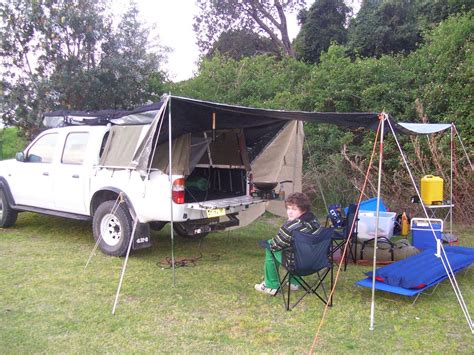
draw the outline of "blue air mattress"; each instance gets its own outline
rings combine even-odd
[[[434,255],[435,249],[426,250],[421,253],[380,268],[376,270],[376,280],[380,283],[396,287],[400,287],[406,289],[416,289],[420,290],[431,286],[439,282],[447,277],[447,275],[440,258]],[[454,273],[474,263],[474,248],[461,247],[457,246],[446,246],[444,249],[452,269]],[[372,279],[372,271],[365,274]]]

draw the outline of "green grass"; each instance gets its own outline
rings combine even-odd
[[[211,234],[200,243],[175,239],[176,258],[202,256],[195,267],[177,268],[174,288],[172,270],[160,264],[171,253],[169,229],[153,234],[154,248],[134,252],[129,262],[116,315],[111,314],[123,259],[110,257],[98,252],[86,270],[84,266],[94,245],[90,223],[24,213],[13,228],[0,230],[0,348],[2,353],[85,353],[214,352],[303,353],[309,350],[324,307],[316,298],[307,298],[291,312],[284,311],[281,297],[270,297],[257,293],[252,286],[262,278],[263,251],[257,247],[257,241],[275,233],[281,220],[267,215],[248,227],[233,231]],[[400,352],[472,353],[474,341],[449,282],[443,282],[432,296],[422,296],[414,306],[411,299],[380,293],[376,294],[375,331],[369,331],[370,291],[353,285],[370,267],[349,265],[347,272],[341,272],[333,307],[329,312],[315,351],[325,353],[375,353]],[[472,268],[458,274],[457,278],[470,310],[474,315],[473,294],[474,277]],[[473,228],[456,229],[463,245],[474,246]]]
[[[5,159],[14,158],[16,153],[22,150],[26,147],[27,143],[24,137],[21,137],[18,135],[19,131],[16,127],[6,128],[0,129],[0,160]]]

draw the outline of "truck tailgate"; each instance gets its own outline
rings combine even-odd
[[[260,198],[257,198],[249,196],[241,196],[237,197],[206,201],[186,204],[187,208],[200,210],[207,209],[214,209],[223,208],[225,209],[231,207],[246,206],[250,205],[264,202],[264,200]]]

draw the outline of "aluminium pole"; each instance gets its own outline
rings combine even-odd
[[[454,123],[451,123],[451,146],[450,167],[450,199],[449,203],[450,225],[450,237],[454,236],[453,235],[452,224],[453,226],[453,207],[454,203],[453,198],[453,171],[454,165],[453,167],[454,147]]]
[[[118,288],[117,289],[113,307],[112,312],[113,315],[115,315],[116,308],[117,306],[121,288],[125,273],[131,249],[135,235],[138,223],[138,217],[134,212],[134,218],[132,231],[124,262],[122,268],[120,276]]]
[[[374,242],[373,268],[372,283],[371,311],[370,318],[370,325],[369,330],[374,330],[375,304],[375,281],[376,259],[377,249],[378,233],[379,223],[380,209],[381,187],[382,168],[383,152],[384,130],[384,123],[387,116],[384,112],[379,115],[379,120],[382,120],[381,125],[380,145],[379,152],[378,178],[377,192],[376,215],[375,235]]]
[[[171,255],[172,259],[173,279],[173,286],[176,286],[176,280],[174,250],[174,229],[173,206],[173,202],[172,195],[173,191],[172,170],[172,126],[171,103],[171,94],[169,94],[170,97],[168,105],[169,115],[168,114],[169,132],[168,136],[169,142],[169,171],[170,193],[170,209],[171,243]]]

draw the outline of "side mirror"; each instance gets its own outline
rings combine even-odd
[[[17,161],[22,162],[26,161],[25,160],[25,156],[23,152],[17,152],[15,157]]]

